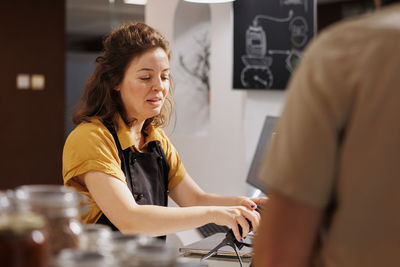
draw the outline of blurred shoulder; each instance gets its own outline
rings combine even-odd
[[[80,140],[90,140],[94,141],[97,140],[112,139],[112,135],[109,131],[100,120],[96,119],[93,120],[89,122],[83,122],[78,125],[69,135],[67,139],[67,142],[79,139]]]
[[[342,67],[346,64],[354,65],[362,59],[363,55],[374,53],[379,53],[386,50],[390,50],[395,42],[400,42],[400,4],[395,4],[376,10],[370,12],[363,15],[346,19],[331,25],[319,32],[306,49],[304,57],[311,61],[336,62],[340,62]]]

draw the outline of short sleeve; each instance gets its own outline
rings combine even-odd
[[[121,169],[121,163],[118,154],[118,150],[111,134],[98,120],[90,123],[82,123],[75,128],[68,137],[65,143],[63,153],[63,174],[64,184],[75,187],[79,191],[87,191],[86,187],[73,178],[77,176],[85,173],[89,171],[99,171],[110,175],[126,183],[124,174]]]

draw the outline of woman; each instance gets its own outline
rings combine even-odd
[[[231,227],[238,241],[249,233],[249,225],[246,220],[250,221],[255,231],[259,223],[259,215],[255,210],[257,205],[263,203],[266,199],[251,199],[243,197],[225,197],[204,193],[185,170],[174,147],[160,127],[168,123],[173,107],[170,73],[170,52],[167,41],[156,31],[143,23],[131,23],[122,26],[111,33],[104,42],[104,54],[98,57],[96,69],[86,84],[79,110],[73,115],[73,121],[77,126],[66,141],[63,154],[63,172],[64,184],[88,195],[91,201],[90,213],[84,219],[84,223],[101,223],[109,225],[124,233],[143,234],[157,236],[195,228],[210,222]],[[168,195],[181,207],[166,207]],[[239,233],[238,224],[243,228],[243,235]]]

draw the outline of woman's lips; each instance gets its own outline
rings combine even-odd
[[[155,99],[151,99],[147,100],[148,103],[154,106],[160,106],[162,103],[162,99],[158,98],[153,98]]]

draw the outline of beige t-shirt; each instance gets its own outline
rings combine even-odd
[[[325,225],[322,245],[316,253],[314,261],[315,266],[334,267],[400,266],[400,63],[400,4],[361,17],[342,22],[322,33],[311,43],[289,83],[288,94],[284,109],[276,127],[261,174],[268,188],[272,188],[291,198],[303,203],[324,208],[335,198],[337,203],[337,208],[333,214],[330,226]]]
[[[92,170],[99,171],[110,175],[120,180],[126,184],[126,179],[121,167],[121,163],[116,145],[112,135],[104,125],[98,120],[94,120],[89,123],[81,123],[74,129],[68,137],[64,146],[63,155],[63,174],[64,184],[73,187],[79,192],[88,196],[90,200],[90,211],[83,219],[84,223],[95,223],[100,217],[102,213],[88,191],[87,187],[75,177]],[[165,154],[168,163],[170,168],[168,177],[169,181],[168,187],[170,191],[182,180],[186,173],[186,171],[180,159],[176,150],[165,134],[162,129],[150,125],[147,129],[148,135],[145,140],[145,144],[142,148],[142,151],[146,151],[148,143],[152,141],[158,141]],[[119,123],[119,129],[117,135],[123,150],[135,145],[130,135],[128,128],[119,115],[118,121]],[[136,146],[135,150],[140,151]]]

